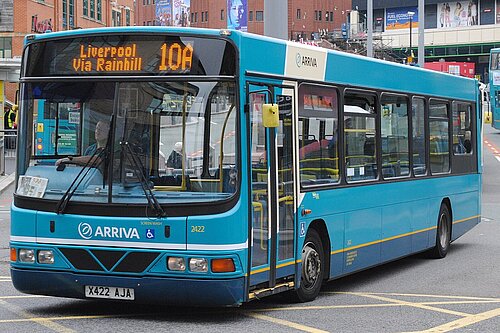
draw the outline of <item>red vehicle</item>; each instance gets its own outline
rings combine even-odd
[[[474,78],[475,72],[475,63],[469,62],[428,62],[424,64],[424,68],[438,71],[461,76],[472,78]]]

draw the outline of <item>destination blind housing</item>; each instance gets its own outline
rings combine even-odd
[[[113,35],[107,36],[97,35],[67,39],[58,39],[36,42],[27,46],[31,49],[31,55],[26,67],[25,76],[29,77],[50,76],[120,75],[235,75],[236,61],[236,52],[233,46],[226,41],[219,39],[199,39],[201,38],[161,35]]]

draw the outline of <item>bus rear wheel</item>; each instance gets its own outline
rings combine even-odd
[[[319,294],[324,277],[325,257],[321,238],[315,229],[310,229],[307,234],[302,251],[302,270],[300,287],[295,291],[297,300],[301,302],[306,302],[314,300]]]
[[[451,240],[451,215],[448,206],[442,202],[438,218],[437,225],[436,242],[435,247],[431,249],[430,254],[431,258],[435,258],[438,259],[443,258],[446,256],[450,246]]]

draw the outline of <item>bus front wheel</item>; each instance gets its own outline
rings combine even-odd
[[[451,238],[451,215],[448,206],[442,202],[439,214],[437,224],[436,243],[434,247],[430,252],[430,257],[438,259],[443,258],[446,256],[450,246]]]
[[[302,271],[300,287],[295,291],[297,299],[301,302],[306,302],[314,300],[319,294],[324,277],[325,257],[321,238],[315,229],[310,229],[307,234],[302,251]]]

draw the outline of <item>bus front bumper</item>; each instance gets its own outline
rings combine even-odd
[[[205,306],[209,307],[228,306],[238,306],[244,301],[245,282],[243,277],[231,279],[183,279],[168,277],[141,277],[105,276],[54,271],[36,270],[28,270],[11,268],[12,281],[16,289],[24,293],[31,294],[73,298],[90,299],[85,296],[85,286],[104,286],[134,289],[135,300],[131,302],[159,304],[171,304],[189,306]]]

